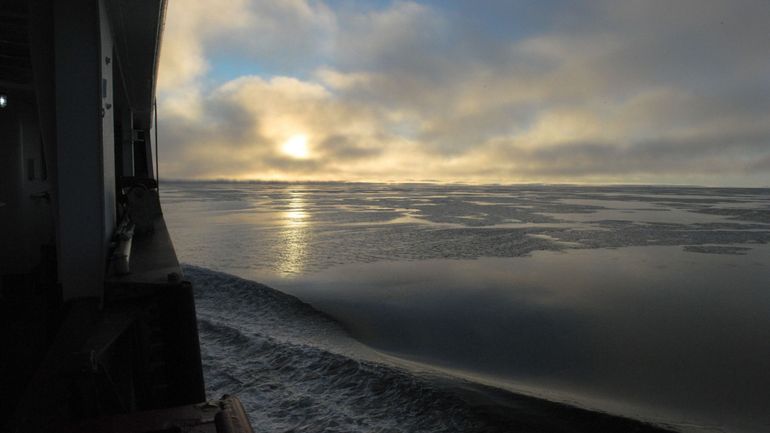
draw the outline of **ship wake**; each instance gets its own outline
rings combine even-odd
[[[513,394],[437,373],[404,367],[351,338],[334,319],[293,297],[257,283],[198,267],[185,266],[185,276],[195,285],[203,365],[208,395],[213,398],[226,394],[237,394],[242,400],[257,431],[328,432],[496,432],[523,431],[544,432],[609,431],[659,431],[650,426],[634,421]]]

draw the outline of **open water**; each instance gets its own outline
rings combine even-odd
[[[680,187],[508,186],[172,182],[161,184],[163,209],[187,278],[195,284],[206,380],[210,396],[235,392],[243,399],[257,430],[355,432],[653,431],[652,425],[679,431],[770,432],[770,190]]]

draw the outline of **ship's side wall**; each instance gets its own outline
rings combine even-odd
[[[114,68],[113,41],[112,31],[104,0],[99,0],[98,5],[99,10],[100,38],[100,48],[101,80],[102,84],[101,93],[101,101],[102,117],[101,121],[102,139],[102,175],[103,201],[103,237],[105,252],[108,248],[110,240],[114,231],[116,223],[116,191],[115,138],[114,129],[115,121],[113,72]]]
[[[59,229],[60,240],[58,253],[59,275],[64,300],[82,297],[101,297],[109,239],[114,227],[115,210],[114,169],[114,139],[112,129],[112,111],[106,104],[111,104],[111,79],[112,65],[105,65],[105,50],[111,58],[111,37],[101,2],[97,0],[73,0],[66,2],[56,2],[54,9],[55,35],[57,138],[58,143]]]

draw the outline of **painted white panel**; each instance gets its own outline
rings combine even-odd
[[[104,198],[103,202],[104,222],[104,233],[105,251],[107,248],[116,224],[115,160],[113,90],[113,41],[108,17],[104,2],[100,0],[99,5],[101,78],[103,83],[101,103],[104,114],[102,118],[102,157],[103,173],[102,182]]]
[[[101,49],[98,0],[73,0],[54,3],[55,31],[57,153],[59,194],[58,199],[59,248],[58,252],[59,274],[64,299],[101,296],[106,263],[105,236],[107,229],[105,221],[104,155],[102,149]]]

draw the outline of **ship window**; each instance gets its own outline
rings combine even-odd
[[[0,108],[6,108],[8,104],[8,99],[7,95],[3,94],[0,94]]]

